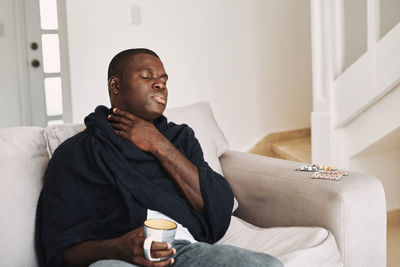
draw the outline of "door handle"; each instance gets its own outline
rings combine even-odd
[[[31,49],[33,50],[37,50],[38,48],[38,43],[34,42],[32,42],[30,46]]]
[[[36,59],[33,59],[31,62],[32,67],[37,68],[40,66],[40,61]]]

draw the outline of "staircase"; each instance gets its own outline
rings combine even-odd
[[[339,1],[325,1],[311,0],[313,73],[313,111],[311,116],[312,134],[312,161],[349,169],[353,168],[353,159],[376,152],[384,152],[388,149],[400,149],[400,22],[382,37],[379,36],[380,23],[379,14],[380,2],[376,0],[367,0],[367,51],[345,70],[343,68],[345,50],[344,41],[343,2]]]
[[[250,153],[283,159],[305,163],[311,163],[311,129],[309,128],[302,129],[282,132],[272,133],[268,135],[255,145],[255,147],[250,150]]]
[[[272,134],[267,136],[250,151],[257,154],[304,162],[312,162],[367,173],[372,169],[371,175],[381,176],[381,173],[374,174],[372,164],[359,164],[360,158],[373,154],[385,153],[390,150],[400,150],[400,24],[396,25],[381,38],[379,34],[380,25],[379,14],[379,0],[367,0],[367,50],[345,70],[343,65],[345,52],[344,42],[343,1],[329,1],[311,0],[311,9],[313,84],[313,111],[311,115],[311,142],[309,137],[300,135],[292,137],[293,131]],[[387,183],[387,187],[399,186],[396,184]],[[311,152],[311,158],[309,157],[310,143],[312,143]],[[400,208],[400,200],[394,206]],[[393,179],[384,176],[384,180]],[[388,165],[389,169],[393,167]]]

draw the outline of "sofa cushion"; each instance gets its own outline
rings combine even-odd
[[[0,129],[0,166],[1,172],[0,203],[0,266],[37,266],[37,261],[34,248],[34,234],[36,206],[39,194],[42,187],[44,173],[49,159],[46,142],[44,137],[42,128],[30,127],[18,127],[14,128],[4,128]]]
[[[269,254],[276,257],[282,261],[286,267],[295,267],[299,266],[316,267],[322,266],[329,267],[343,266],[340,254],[333,235],[325,229],[320,227],[284,227],[262,228],[257,227],[237,217],[232,216],[231,223],[228,230],[223,238],[216,243],[235,246]]]
[[[50,156],[52,156],[56,148],[63,142],[67,139],[82,131],[86,128],[84,124],[80,123],[78,124],[69,124],[53,125],[49,126],[45,129],[45,133],[48,143],[49,150]]]

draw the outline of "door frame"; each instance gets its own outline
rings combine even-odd
[[[72,103],[71,90],[70,73],[69,54],[68,43],[67,26],[66,9],[66,5],[65,0],[57,0],[57,8],[59,28],[59,39],[60,55],[61,73],[60,73],[62,84],[62,91],[63,113],[63,117],[64,123],[72,123]]]
[[[26,33],[25,22],[26,24],[25,17],[24,4],[22,0],[15,0],[14,3],[15,32],[16,34],[16,45],[18,53],[16,54],[18,75],[18,87],[20,115],[20,125],[25,125],[29,126],[33,125],[31,101],[31,97],[28,74],[29,73],[28,64],[27,50],[26,46],[27,42]]]
[[[41,78],[42,88],[33,88],[33,84],[39,84],[40,81],[32,82],[32,79],[39,79],[34,75],[30,75],[30,61],[34,58],[40,57],[39,59],[42,64],[34,71],[40,71],[43,75],[43,63],[41,37],[39,3],[40,2],[35,0],[37,7],[32,7],[32,0],[14,0],[16,44],[18,53],[16,54],[18,74],[18,90],[20,105],[20,124],[26,126],[47,126],[47,118],[45,108],[44,76]],[[57,0],[58,26],[60,57],[60,75],[62,83],[62,95],[63,111],[62,118],[65,123],[72,123],[72,108],[70,78],[68,44],[66,18],[66,9],[65,0]],[[27,32],[28,24],[28,16],[35,12],[39,17],[30,19],[39,20],[38,29],[35,33]],[[39,45],[39,50],[32,53],[29,46],[32,41],[36,41]],[[37,9],[36,11],[27,14],[31,7]],[[33,33],[37,35],[36,40],[32,40]]]

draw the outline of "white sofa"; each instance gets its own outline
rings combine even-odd
[[[310,178],[310,173],[294,171],[302,164],[229,150],[225,137],[218,126],[208,103],[202,102],[192,105],[167,110],[166,114],[169,119],[178,123],[186,122],[193,128],[203,148],[205,158],[216,171],[222,172],[231,185],[239,204],[227,233],[219,242],[268,253],[277,257],[287,266],[321,266],[382,267],[386,266],[386,213],[384,192],[381,183],[374,177],[353,173],[339,181],[316,180]],[[51,126],[46,128],[32,127],[0,128],[0,164],[1,176],[0,199],[0,267],[34,267],[38,266],[34,248],[34,228],[36,204],[42,185],[43,176],[48,162],[55,148],[67,138],[84,129],[82,124]]]

